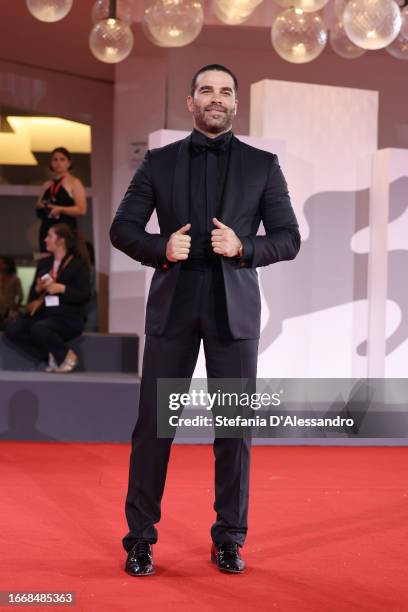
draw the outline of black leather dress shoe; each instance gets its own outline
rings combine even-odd
[[[241,558],[238,545],[234,543],[215,544],[213,543],[211,551],[211,561],[216,564],[220,571],[232,573],[242,573],[245,569],[245,561]]]
[[[154,574],[153,558],[152,547],[150,543],[144,540],[139,540],[134,545],[128,554],[125,570],[129,574],[133,576],[144,576]]]

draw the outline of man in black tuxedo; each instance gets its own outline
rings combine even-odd
[[[122,543],[128,554],[126,570],[130,575],[141,576],[153,573],[152,545],[157,541],[156,523],[160,520],[161,503],[172,439],[157,438],[156,386],[158,378],[191,378],[203,339],[208,378],[256,378],[261,304],[256,268],[296,257],[300,246],[300,235],[285,181],[276,155],[248,146],[237,139],[230,130],[237,110],[237,79],[225,66],[214,64],[202,68],[194,75],[186,106],[193,116],[194,130],[187,138],[164,147],[147,152],[141,165],[137,170],[115,216],[110,233],[112,244],[135,260],[155,268],[146,309],[145,343],[138,420],[133,434],[126,511],[129,530]],[[246,436],[239,438],[216,438],[214,442],[215,468],[215,502],[216,520],[211,530],[212,543],[211,558],[221,571],[241,573],[245,566],[240,551],[247,533],[250,440]],[[147,233],[145,227],[156,209],[161,234]],[[261,219],[265,229],[265,235],[256,235]]]

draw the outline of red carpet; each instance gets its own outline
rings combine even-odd
[[[209,528],[213,519],[212,454],[210,447],[174,446],[163,507],[163,518],[159,526],[160,542],[154,549],[157,572],[154,577],[132,578],[123,573],[124,553],[119,542],[126,529],[122,508],[126,486],[129,450],[127,446],[99,444],[2,443],[0,447],[2,469],[1,492],[1,591],[76,591],[77,603],[74,608],[57,607],[88,612],[135,610],[254,611],[273,610],[296,612],[408,611],[407,567],[408,517],[408,448],[282,447],[254,447],[253,452],[250,533],[243,553],[249,568],[244,575],[222,575],[209,562]],[[57,609],[43,606],[31,609]]]

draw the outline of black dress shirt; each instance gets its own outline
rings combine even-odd
[[[215,258],[219,259],[219,256],[213,253],[211,241],[211,231],[216,228],[211,219],[219,213],[228,170],[232,132],[228,132],[212,139],[197,130],[193,130],[191,142],[190,197],[191,246],[189,256],[189,260],[199,260]]]

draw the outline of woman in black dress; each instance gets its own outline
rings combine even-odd
[[[58,147],[51,152],[50,168],[53,173],[53,179],[44,183],[42,195],[38,199],[36,205],[36,214],[42,221],[40,229],[39,240],[39,248],[42,253],[46,252],[45,238],[49,229],[58,222],[64,223],[75,229],[77,228],[77,217],[86,214],[87,206],[85,189],[81,181],[70,173],[72,163],[72,159],[71,155],[67,149],[63,147]]]
[[[31,355],[42,361],[49,361],[46,371],[64,373],[73,371],[78,366],[78,357],[65,343],[81,334],[84,328],[85,314],[85,307],[90,297],[89,260],[85,245],[78,244],[77,232],[65,224],[59,223],[49,229],[45,241],[50,256],[39,260],[34,280],[31,287],[25,316],[8,325],[5,330],[7,338]]]

